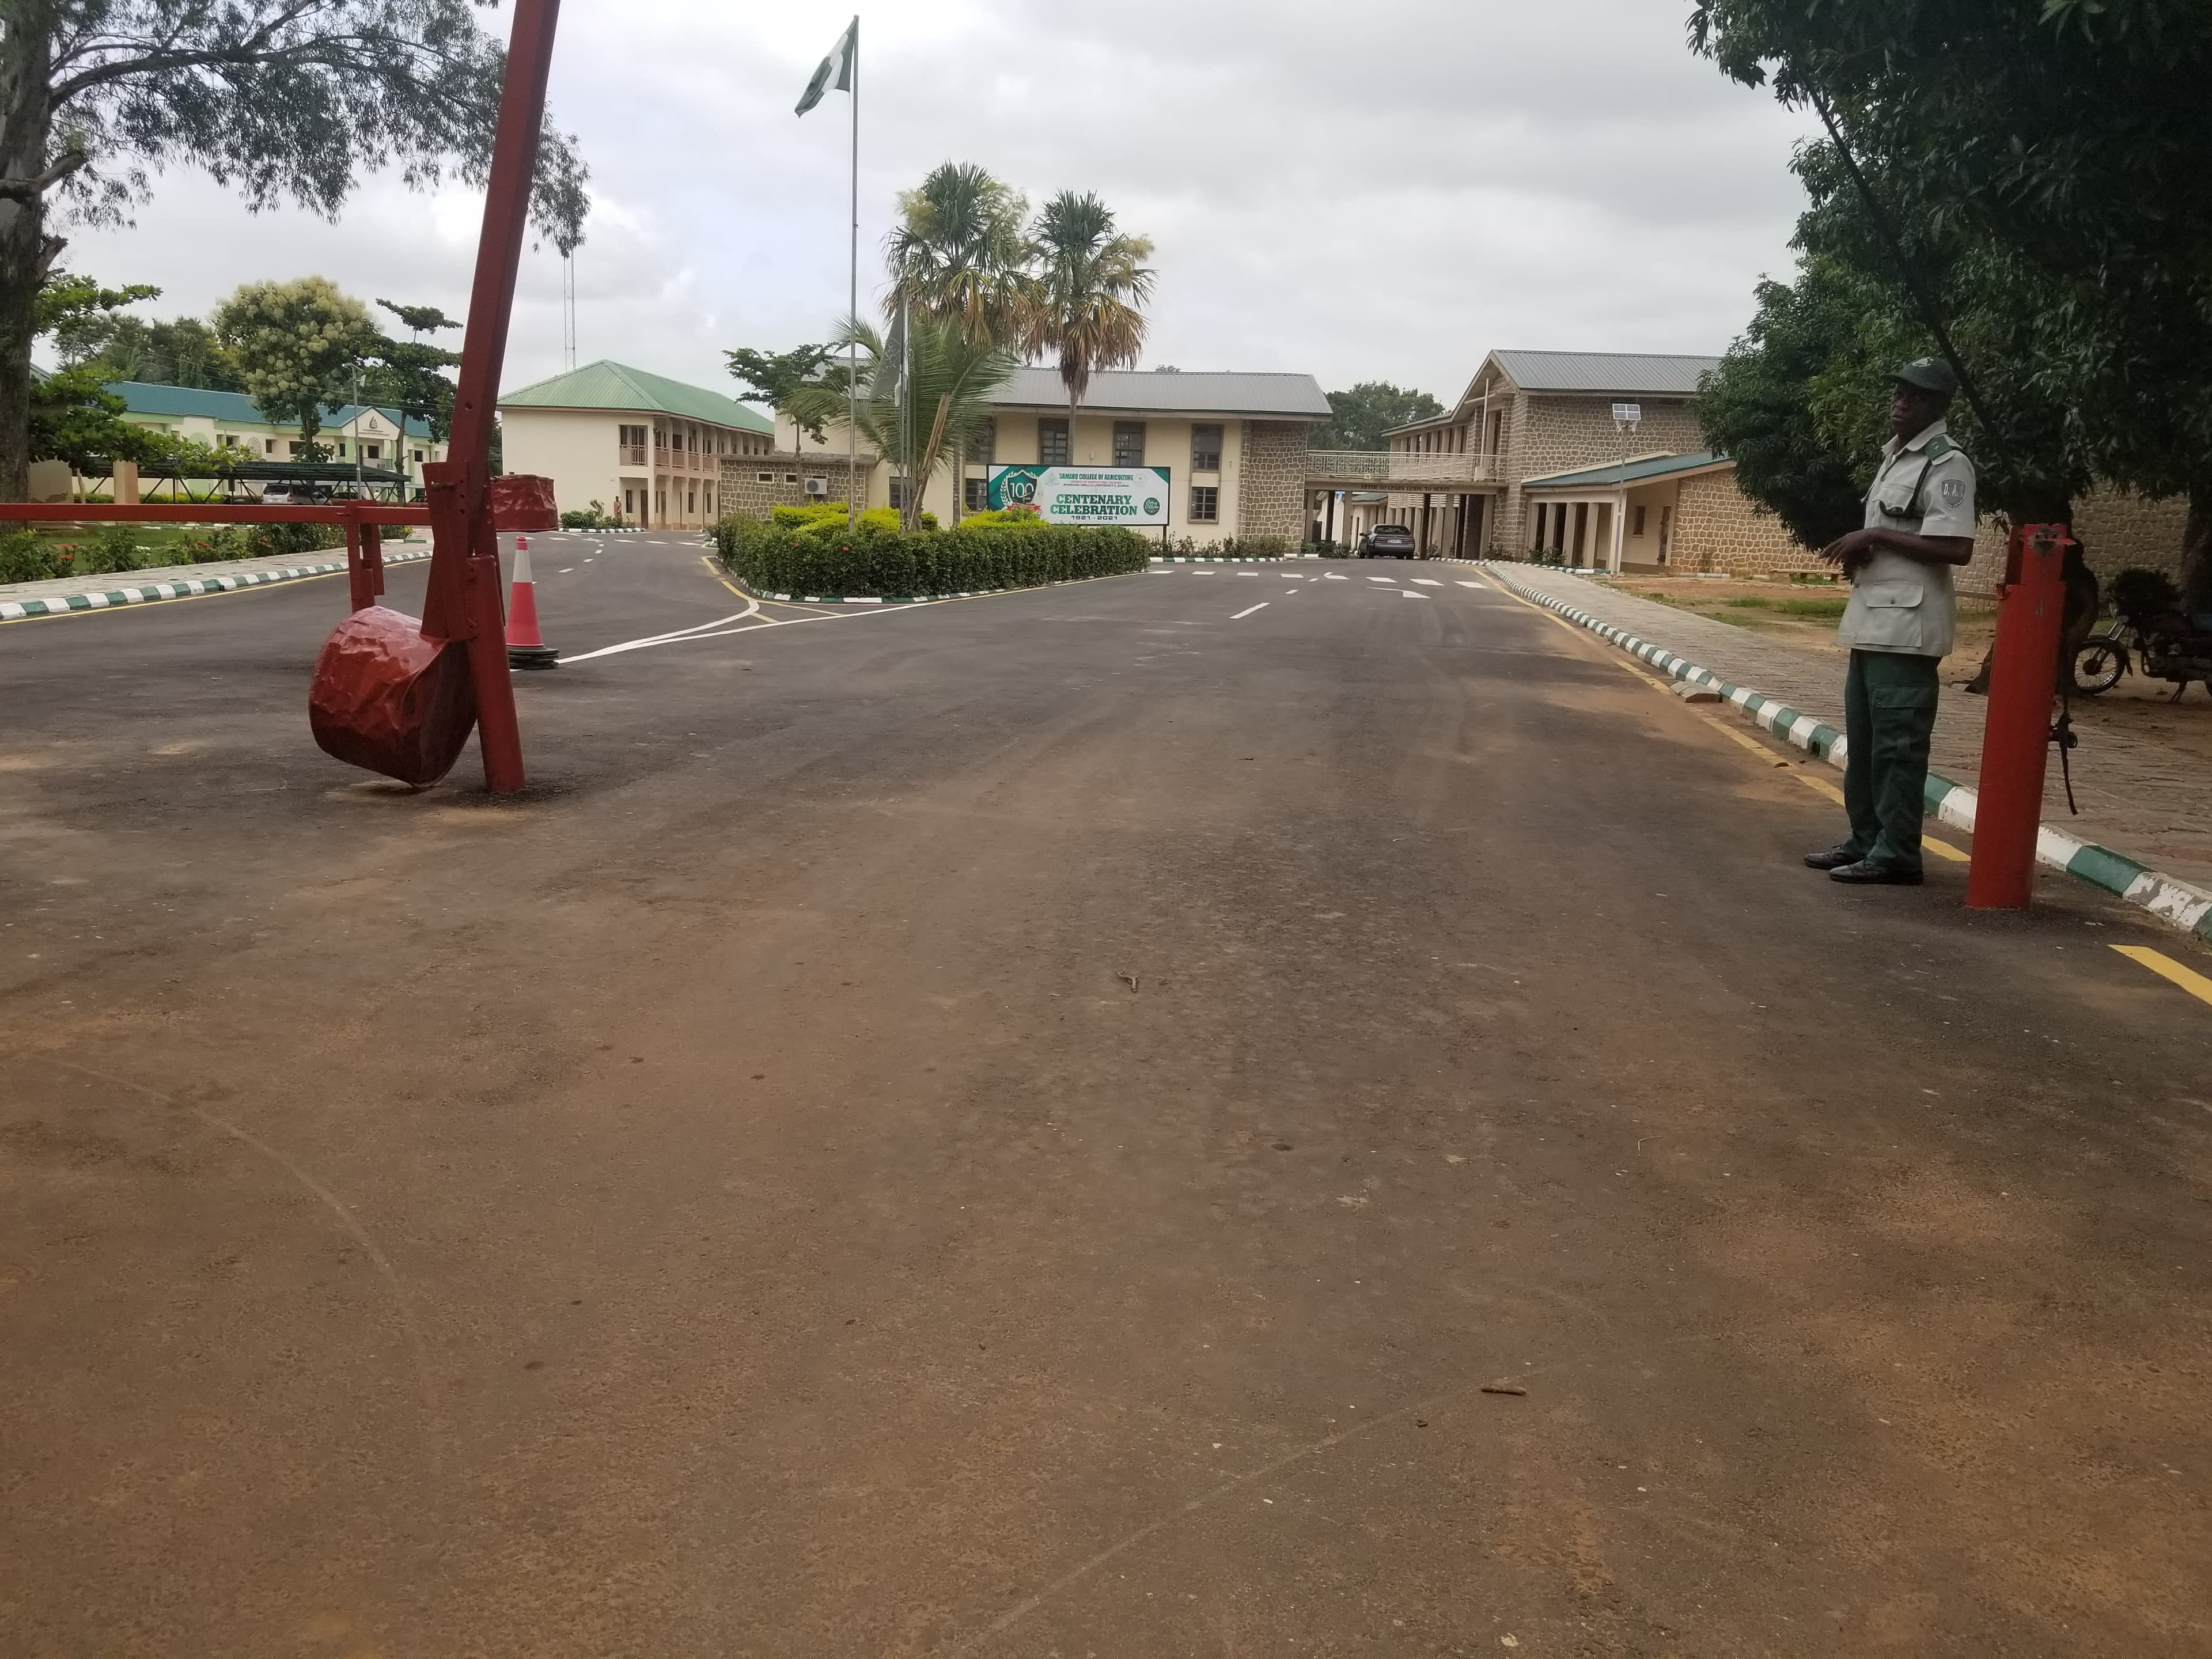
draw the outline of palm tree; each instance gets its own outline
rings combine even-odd
[[[1029,244],[1022,230],[1028,204],[1023,197],[977,165],[945,162],[934,168],[918,188],[900,193],[901,223],[886,240],[886,253],[893,283],[892,307],[904,296],[915,314],[928,319],[955,323],[971,343],[1015,343],[1026,337],[1030,312]]]
[[[917,316],[910,318],[902,353],[875,328],[854,318],[848,320],[830,347],[839,355],[821,380],[792,388],[782,411],[809,428],[846,419],[848,410],[846,348],[857,344],[861,391],[857,407],[857,428],[884,459],[902,461],[907,476],[919,485],[904,505],[906,527],[918,526],[920,495],[938,471],[950,466],[955,477],[952,522],[958,522],[958,471],[969,447],[990,419],[988,398],[1010,379],[1021,360],[1006,346],[969,339],[957,322]],[[904,367],[903,396],[896,365],[884,362],[887,349],[896,352]]]
[[[1027,343],[1034,353],[1056,357],[1059,374],[1069,394],[1071,446],[1076,412],[1095,369],[1135,366],[1148,328],[1141,309],[1151,298],[1154,272],[1144,264],[1154,248],[1150,239],[1117,233],[1114,214],[1093,194],[1062,191],[1046,202],[1031,232],[1038,266]]]

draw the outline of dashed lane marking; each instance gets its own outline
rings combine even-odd
[[[1395,585],[1395,579],[1385,576],[1370,576],[1366,579],[1372,582]]]
[[[1441,582],[1435,579],[1419,578],[1410,579],[1414,585],[1434,587],[1443,586]]]
[[[2146,946],[2114,945],[2111,948],[2168,981],[2203,1002],[2212,1005],[2212,981],[2157,951]]]
[[[1238,620],[1253,614],[1261,609],[1267,608],[1269,602],[1263,601],[1236,614],[1230,620]]]
[[[1458,580],[1455,584],[1463,587],[1472,589],[1478,589],[1484,585],[1475,580]]]
[[[1431,596],[1416,592],[1405,589],[1398,590],[1401,597],[1419,600],[1427,600]]]

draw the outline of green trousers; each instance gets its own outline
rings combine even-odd
[[[1855,648],[1850,654],[1845,693],[1847,751],[1844,794],[1852,830],[1845,848],[1872,862],[1917,871],[1921,867],[1923,824],[1931,734],[1937,708],[1939,658]]]

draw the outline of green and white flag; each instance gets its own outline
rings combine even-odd
[[[851,92],[857,48],[858,19],[857,15],[814,72],[794,112],[802,116],[817,105],[827,90],[832,88]]]

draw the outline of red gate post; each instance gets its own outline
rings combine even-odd
[[[1966,908],[2026,909],[2032,895],[2064,600],[2062,564],[2071,536],[2064,524],[2016,525],[2008,540],[2005,580],[2002,584],[1966,898]]]
[[[367,550],[372,547],[380,550],[380,528],[363,525],[355,510],[349,507],[344,525],[351,608],[356,611],[374,606],[381,590],[380,570],[372,563]],[[368,539],[373,536],[380,539],[374,541]]]
[[[517,0],[498,114],[478,252],[459,367],[447,462],[425,466],[434,544],[422,630],[425,639],[466,641],[476,698],[478,736],[488,787],[494,793],[514,793],[526,784],[519,728],[507,663],[497,539],[490,515],[489,459],[498,378],[503,366],[514,293],[527,220],[559,5],[558,0]]]

